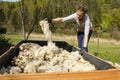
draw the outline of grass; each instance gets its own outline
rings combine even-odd
[[[116,63],[120,63],[120,57],[119,59],[120,53],[120,46],[118,45],[104,43],[100,43],[99,46],[98,53],[97,50],[97,43],[95,42],[89,42],[89,46],[88,44],[89,49],[89,53],[90,53],[99,57],[105,60],[111,61],[115,63],[116,61]],[[75,37],[68,36],[62,35],[58,37],[58,36],[55,37],[54,35],[53,40],[60,40],[58,41],[62,40],[62,42],[64,37],[64,41],[65,41],[74,46],[77,47],[77,41]],[[22,39],[23,41],[23,36],[21,35],[16,35],[6,34],[4,35],[8,38],[10,38],[10,39],[14,45],[21,41]],[[32,36],[31,35],[29,39],[32,40],[45,40],[45,37],[42,35],[41,37],[40,34],[37,35]]]
[[[109,44],[105,44],[103,43],[99,44],[99,46],[98,53],[97,50],[97,44],[93,43],[90,43],[89,46],[90,53],[94,54],[94,56],[96,52],[97,52],[97,56],[105,60],[106,60],[116,63],[114,62],[119,63],[120,63],[120,57],[119,59],[120,53],[120,46],[118,45]]]
[[[14,35],[8,34],[4,34],[6,38],[10,38],[10,40],[14,46],[16,44],[22,40],[23,40],[23,39],[22,35]]]

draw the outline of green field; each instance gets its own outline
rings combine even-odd
[[[111,61],[115,63],[120,63],[120,57],[119,59],[120,55],[120,46],[118,45],[113,44],[101,43],[99,44],[98,53],[96,53],[97,51],[97,42],[90,42],[88,46],[89,46],[89,53],[97,56],[98,57],[99,57],[105,60]],[[66,41],[70,44],[76,47],[77,47],[77,40],[73,38],[76,38],[74,37],[68,37],[70,36],[67,37],[63,35],[58,35],[58,37],[53,37],[53,40],[63,40],[64,37],[64,41]],[[23,36],[21,35],[17,35],[5,34],[6,39],[7,38],[11,38],[10,39],[13,45],[14,44],[15,45],[22,40],[23,40]],[[44,35],[40,36],[38,36],[39,34],[38,35],[30,36],[29,40],[45,40],[45,39]]]
[[[90,51],[89,52],[95,55],[96,55],[101,58],[105,60],[112,61],[113,62],[120,63],[120,57],[119,59],[120,53],[120,46],[111,44],[105,44],[101,43],[99,46],[98,53],[95,54],[95,53],[97,50],[96,46],[97,48],[96,44],[97,46],[97,44],[90,43],[89,46]]]

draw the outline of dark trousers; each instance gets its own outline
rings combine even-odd
[[[84,32],[79,32],[78,30],[77,35],[78,43],[78,47],[81,49],[83,47],[84,43]],[[89,42],[92,32],[92,30],[90,30],[88,36],[88,41],[87,44]],[[87,47],[87,52],[88,50],[88,45]]]

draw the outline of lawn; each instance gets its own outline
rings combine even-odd
[[[119,45],[104,43],[99,43],[98,53],[97,50],[97,42],[92,42],[91,40],[88,46],[89,48],[89,53],[97,56],[98,57],[99,57],[105,60],[111,61],[115,63],[120,63],[120,57],[119,59],[120,55],[120,46]],[[75,36],[69,36],[69,37],[65,35],[56,35],[58,36],[53,36],[52,38],[53,40],[65,41],[74,46],[77,47],[77,40]],[[5,35],[8,39],[9,37],[13,45],[14,44],[15,45],[22,40],[23,40],[23,36],[21,35],[17,35],[5,34]],[[30,36],[29,40],[46,40],[44,36],[45,35],[38,34],[36,35],[34,35]],[[63,39],[64,37],[64,40]]]
[[[105,60],[112,61],[113,62],[120,63],[120,57],[119,59],[120,53],[120,46],[119,45],[107,44],[103,43],[99,44],[98,54],[97,51],[97,44],[95,43],[90,43],[89,45],[89,49],[90,51],[89,52],[95,55],[96,55],[101,58]]]

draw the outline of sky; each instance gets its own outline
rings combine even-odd
[[[0,0],[3,1],[14,2],[18,1],[20,0]]]

